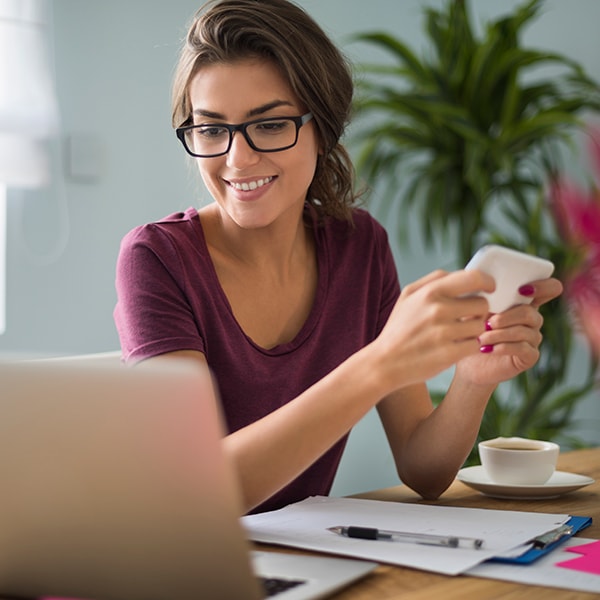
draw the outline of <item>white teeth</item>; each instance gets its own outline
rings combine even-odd
[[[244,191],[248,191],[257,189],[268,183],[272,181],[273,177],[267,177],[267,178],[249,182],[239,183],[231,182],[231,186],[238,190]]]

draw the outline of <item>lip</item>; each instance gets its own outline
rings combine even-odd
[[[276,176],[259,176],[252,177],[229,179],[223,179],[231,193],[239,199],[245,201],[255,200],[263,195],[271,186],[277,178]]]

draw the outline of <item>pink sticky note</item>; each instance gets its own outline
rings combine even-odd
[[[573,546],[566,549],[568,551],[583,555],[582,556],[555,564],[557,566],[593,574],[600,575],[600,541],[596,541],[591,543],[577,546]]]

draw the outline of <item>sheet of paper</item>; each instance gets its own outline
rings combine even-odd
[[[250,539],[255,541],[295,547],[400,565],[452,575],[458,574],[491,557],[506,551],[564,523],[570,515],[449,507],[348,498],[319,497],[310,498],[277,511],[243,517],[242,522]],[[484,540],[484,549],[449,548],[411,543],[352,539],[327,531],[328,526],[351,525],[411,532],[479,538]]]
[[[574,547],[594,541],[590,539],[580,538],[570,538],[548,554],[543,556],[529,565],[519,565],[499,563],[486,563],[478,565],[467,571],[467,575],[549,587],[595,593],[600,593],[600,575],[586,572],[558,567],[558,563],[571,560],[578,555],[569,550]]]

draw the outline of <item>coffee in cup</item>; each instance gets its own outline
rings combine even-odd
[[[547,482],[555,470],[560,448],[558,444],[553,442],[514,437],[500,437],[480,442],[478,446],[481,463],[485,472],[494,483],[509,485],[541,485]]]

